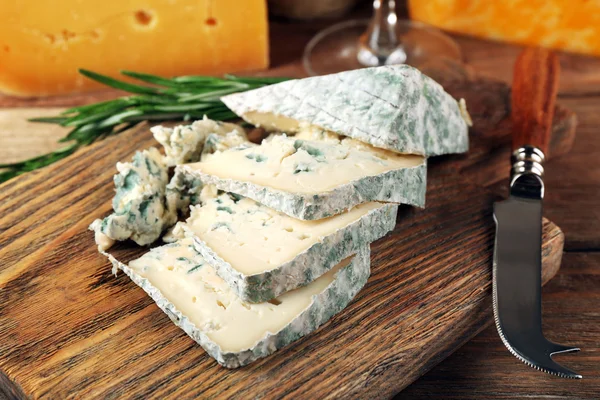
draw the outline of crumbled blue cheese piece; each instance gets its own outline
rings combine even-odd
[[[203,186],[199,185],[195,187],[202,190],[194,190],[194,193],[189,202],[187,207],[190,205],[205,204],[211,200],[213,200],[218,196],[218,191],[214,185],[209,185]],[[167,231],[163,236],[163,241],[167,243],[171,243],[176,241],[185,237],[184,222],[180,221],[167,230]],[[99,240],[105,240],[102,238],[95,240],[100,244]],[[167,201],[169,204],[169,194],[167,194]]]
[[[181,173],[177,169],[166,187],[166,203],[169,213],[169,220],[166,225],[170,226],[173,225],[177,220],[179,213],[186,215],[190,205],[200,204],[200,195],[203,185],[199,178],[186,174]]]
[[[152,128],[155,136],[163,144],[168,143],[165,147],[167,163],[180,162],[189,162],[204,161],[210,158],[213,154],[221,152],[231,148],[241,149],[256,145],[249,141],[243,129],[238,125],[211,120],[206,118],[187,126],[179,126],[171,130],[167,128],[159,127]],[[186,216],[190,205],[200,204],[200,195],[203,185],[199,178],[184,174],[177,170],[166,188],[166,199],[169,215],[173,218],[167,225],[172,225],[176,220],[179,214]]]
[[[227,150],[231,148],[242,149],[257,145],[249,141],[245,133],[241,133],[237,130],[234,130],[223,135],[215,134],[213,133],[207,136],[202,152],[200,161],[208,160],[213,154]]]
[[[179,221],[167,230],[161,239],[166,243],[173,243],[184,238],[185,238],[185,231],[183,228],[184,222]]]
[[[95,219],[89,227],[90,230],[94,231],[94,238],[96,243],[98,247],[98,251],[103,252],[107,250],[115,244],[115,240],[109,237],[103,233],[101,228],[103,220],[99,219]]]
[[[96,220],[89,226],[95,233],[95,238],[100,250],[104,251],[111,247],[114,242],[130,239],[141,245],[151,244],[167,229],[175,224],[180,214],[186,214],[190,205],[199,204],[201,200],[202,183],[198,178],[176,172],[168,184],[168,168],[173,162],[183,160],[198,161],[233,146],[240,147],[248,146],[247,138],[243,129],[238,125],[209,120],[205,118],[190,125],[173,128],[156,127],[152,128],[155,136],[165,147],[166,156],[162,156],[157,149],[153,148],[136,153],[132,163],[117,163],[118,174],[114,177],[116,194],[113,200],[114,213],[102,220]],[[166,240],[174,240],[170,235]]]
[[[373,146],[367,143],[353,138],[344,136],[315,126],[304,123],[299,123],[299,131],[293,137],[297,139],[312,141],[321,141],[333,144],[340,144],[365,152],[369,153],[380,159],[386,160],[390,159],[393,160],[398,157],[403,157],[400,155],[392,151],[376,147]]]
[[[116,240],[121,241],[130,239],[141,245],[147,245],[157,240],[166,227],[167,223],[173,219],[165,203],[165,189],[168,179],[167,168],[163,161],[163,157],[155,147],[135,154],[131,163],[117,163],[117,169],[119,173],[114,176],[114,181],[116,193],[112,203],[114,212],[102,220],[94,221],[90,228],[96,232],[96,238],[100,247],[106,249]]]
[[[214,142],[218,142],[215,137],[222,136],[226,136],[229,141],[241,142],[247,139],[244,129],[240,126],[235,124],[211,120],[205,116],[204,119],[193,122],[191,125],[180,125],[173,128],[169,128],[161,126],[153,126],[151,130],[156,140],[163,145],[166,155],[165,159],[168,166],[172,166],[192,162],[199,161],[204,149],[206,143],[210,148],[214,147]],[[214,135],[207,141],[210,135]]]

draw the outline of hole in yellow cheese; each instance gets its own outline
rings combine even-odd
[[[50,44],[54,44],[56,40],[55,36],[52,34],[45,34],[44,37]]]
[[[245,0],[242,7],[239,0],[138,0],[116,1],[96,0],[63,0],[55,2],[37,2],[35,12],[24,12],[22,0],[5,0],[0,3],[0,54],[4,55],[0,63],[0,92],[23,96],[53,95],[99,89],[102,85],[89,79],[81,79],[77,69],[81,68],[128,80],[119,75],[121,70],[129,70],[164,76],[199,75],[221,76],[226,73],[263,70],[268,64],[268,28],[266,0]]]
[[[137,24],[143,26],[148,26],[152,23],[153,19],[153,15],[149,11],[143,10],[139,10],[135,12],[134,17],[135,19]]]
[[[64,41],[67,41],[76,37],[77,35],[77,34],[66,29],[63,29],[61,33],[62,37]]]
[[[100,39],[101,33],[102,32],[98,29],[95,29],[91,31],[90,34],[89,34],[92,39],[92,40],[96,40]]]

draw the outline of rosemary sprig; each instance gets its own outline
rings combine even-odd
[[[169,78],[129,71],[122,71],[123,75],[139,81],[144,85],[122,81],[84,69],[79,69],[82,75],[110,87],[132,93],[131,96],[71,108],[55,117],[34,118],[29,121],[58,124],[73,129],[59,142],[69,142],[66,146],[53,152],[16,163],[0,164],[0,183],[19,175],[51,164],[72,154],[80,148],[111,135],[117,134],[143,121],[189,120],[200,119],[205,115],[209,118],[217,120],[227,120],[237,118],[220,100],[220,97],[232,93],[250,90],[287,80],[289,78],[255,77],[241,77],[226,75],[222,78],[202,76],[184,76]]]

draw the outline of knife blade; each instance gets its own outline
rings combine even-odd
[[[568,378],[581,378],[581,375],[555,362],[552,358],[554,354],[576,351],[580,349],[553,343],[545,338],[542,331],[541,288],[542,201],[544,196],[543,165],[547,153],[554,108],[558,85],[558,59],[555,54],[543,49],[532,48],[523,50],[515,65],[512,96],[513,148],[509,199],[494,204],[494,219],[496,223],[496,233],[493,264],[493,308],[496,327],[503,342],[510,352],[526,364],[539,370],[555,375]]]

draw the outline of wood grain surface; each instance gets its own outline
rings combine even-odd
[[[585,376],[582,380],[565,380],[543,374],[516,361],[506,350],[493,326],[487,329],[398,395],[397,400],[430,398],[435,399],[454,399],[458,398],[487,399],[599,399],[598,370],[600,359],[598,351],[598,339],[600,332],[597,310],[600,303],[600,272],[598,268],[600,261],[600,253],[578,253],[568,252],[564,254],[559,274],[543,288],[544,332],[552,341],[569,343],[581,347],[581,353],[559,355],[556,359]]]
[[[18,178],[0,187],[0,289],[0,336],[8,339],[0,343],[0,362],[5,390],[36,397],[155,397],[198,396],[212,398],[221,396],[254,397],[389,397],[408,385],[490,323],[491,253],[494,229],[491,214],[492,194],[470,182],[459,171],[483,153],[495,153],[475,147],[468,155],[441,158],[432,162],[428,177],[427,207],[424,211],[402,206],[395,231],[372,246],[372,277],[351,306],[316,332],[268,358],[237,371],[223,369],[160,312],[150,299],[123,275],[114,279],[107,261],[96,252],[91,233],[85,229],[92,220],[108,213],[113,192],[111,179],[116,161],[130,158],[134,150],[155,144],[145,124],[135,129],[92,146],[51,167]],[[509,131],[496,130],[508,116],[507,112],[494,122],[486,107],[471,110],[474,121],[474,145],[491,143],[488,135],[508,140]],[[554,224],[544,223],[544,281],[556,274],[562,253],[563,235]],[[507,98],[482,95],[499,86],[495,83],[471,85],[464,81],[446,82],[449,92],[463,94],[468,103],[477,104],[507,103]],[[573,125],[559,121],[554,133],[561,140],[573,134]],[[562,108],[560,114],[570,121],[570,113]]]
[[[430,398],[439,399],[600,399],[600,320],[598,312],[600,305],[600,203],[600,171],[597,165],[600,154],[600,143],[598,136],[600,96],[564,97],[559,102],[578,112],[577,135],[570,153],[546,163],[544,215],[559,225],[565,234],[565,252],[559,273],[543,289],[543,330],[548,339],[579,346],[582,352],[558,356],[559,362],[582,374],[583,380],[565,380],[544,374],[522,364],[506,351],[493,324],[398,395],[397,400]],[[491,187],[500,196],[506,196],[507,182],[499,182]]]
[[[600,122],[600,59],[567,53],[559,53],[561,70],[558,103],[573,111],[577,117],[577,134],[568,154],[554,155],[545,166],[545,184],[544,215],[558,225],[565,233],[565,251],[561,268],[556,277],[543,288],[543,329],[549,339],[578,346],[582,349],[579,353],[559,356],[558,361],[583,374],[583,380],[565,380],[544,374],[522,364],[506,351],[493,324],[398,395],[397,399],[540,399],[600,399],[600,321],[598,315],[600,303],[600,255],[600,169],[597,164],[600,157],[600,141],[598,137]],[[511,83],[514,63],[522,47],[461,36],[455,36],[465,55],[467,64],[478,74]],[[507,190],[507,181],[495,181],[488,186],[499,196],[505,197]],[[471,178],[476,170],[464,171]]]
[[[545,215],[559,225],[565,234],[565,253],[562,266],[557,275],[543,290],[544,331],[550,339],[581,346],[582,353],[562,356],[559,360],[585,376],[581,381],[566,381],[542,374],[520,363],[504,347],[492,325],[402,392],[398,399],[443,398],[481,399],[486,398],[565,398],[578,399],[597,398],[600,391],[600,335],[598,317],[600,283],[598,272],[600,241],[600,169],[596,167],[600,152],[598,129],[600,125],[600,59],[565,53],[560,53],[561,74],[558,103],[577,113],[577,136],[570,153],[552,154],[552,160],[546,164],[546,184]],[[312,36],[336,21],[322,21],[310,23],[297,23],[286,21],[274,21],[271,25],[271,56],[274,75],[294,76],[303,74],[299,61],[303,48]],[[511,83],[514,62],[522,47],[454,35],[472,72],[506,82]],[[499,154],[507,149],[509,138],[488,133],[486,142],[490,152],[463,161],[461,172],[470,182],[487,186],[498,195],[505,193],[508,158]],[[108,91],[90,96],[70,96],[57,99],[19,99],[0,97],[0,107],[63,107],[116,97],[118,93]],[[486,107],[488,116],[499,124],[497,131],[503,131],[502,122],[509,111],[508,103],[502,104],[503,95],[494,90],[490,97],[499,97],[493,106]],[[21,150],[43,152],[51,150],[38,140],[22,141]],[[478,148],[479,133],[476,125],[470,134],[473,147]],[[8,378],[0,372],[0,386],[15,388]],[[370,11],[366,6],[349,17],[367,17]],[[563,143],[556,143],[555,149],[569,148],[572,138],[567,136]],[[0,130],[0,155],[5,149],[4,130]],[[575,117],[572,113],[568,119],[561,119],[563,124],[572,124]],[[39,187],[25,182],[19,186],[23,189]],[[100,214],[108,211],[107,207],[94,211]],[[107,282],[114,279],[106,273],[103,277]],[[0,222],[0,232],[9,228]],[[471,112],[480,104],[469,104]],[[444,160],[444,166],[452,162],[453,158]],[[5,299],[0,285],[0,301]],[[82,216],[90,211],[79,208]],[[502,168],[486,166],[505,164]],[[105,202],[94,203],[100,207]],[[501,85],[505,92],[509,87]],[[104,195],[109,196],[110,188]]]
[[[516,58],[512,86],[511,106],[512,112],[512,151],[524,146],[535,146],[541,150],[544,155],[548,155],[550,134],[556,101],[560,71],[558,57],[555,52],[541,48],[527,48]]]
[[[0,151],[0,159],[2,163],[8,163],[15,162],[34,157],[43,153],[56,150],[64,146],[64,144],[57,141],[69,133],[69,128],[56,125],[36,123],[29,122],[28,119],[38,117],[46,117],[55,116],[64,109],[62,108],[50,107],[38,107],[36,108],[14,108],[0,109],[0,138],[1,142]]]

